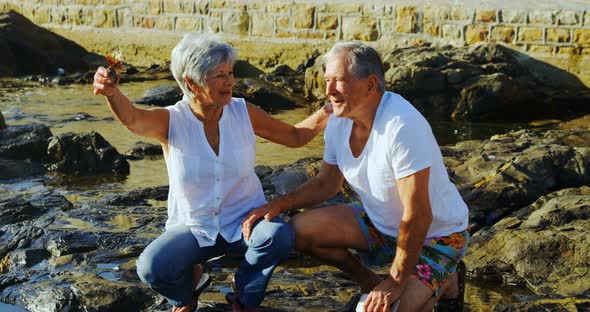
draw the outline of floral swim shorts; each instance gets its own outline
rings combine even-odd
[[[438,296],[443,281],[449,274],[455,272],[459,261],[464,257],[468,249],[468,244],[470,237],[468,230],[451,234],[447,236],[428,238],[425,241],[419,259],[412,276],[425,284],[433,290],[435,296]],[[387,236],[379,232],[370,220],[363,208],[361,202],[355,202],[348,205],[355,213],[357,219],[368,242],[368,251],[358,251],[362,262],[366,265],[378,265],[391,264],[395,256],[397,241],[395,237]]]

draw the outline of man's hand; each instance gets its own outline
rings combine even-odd
[[[250,236],[255,223],[261,218],[264,217],[268,221],[272,220],[272,219],[280,214],[280,208],[269,203],[264,205],[251,211],[247,217],[246,217],[242,223],[242,232],[245,239],[248,240]]]
[[[105,96],[110,97],[114,95],[117,88],[117,82],[120,79],[121,75],[117,73],[116,77],[117,81],[114,81],[110,75],[108,69],[101,66],[97,70],[94,76],[94,80],[93,84],[94,90],[94,94],[97,95],[101,94]]]
[[[390,275],[376,286],[369,294],[364,304],[364,312],[389,312],[391,307],[395,301],[397,301],[401,295],[402,289],[398,283]]]

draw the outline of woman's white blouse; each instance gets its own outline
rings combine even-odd
[[[196,118],[190,109],[188,101],[184,99],[172,106],[165,107],[170,111],[170,119],[168,141],[168,152],[165,156],[169,178],[168,217],[166,228],[179,223],[184,223],[189,227],[202,247],[214,245],[218,233],[227,241],[232,242],[241,239],[241,221],[252,209],[262,205],[266,202],[260,182],[254,171],[255,151],[255,136],[244,99],[232,98],[231,102],[224,107],[219,123],[219,155],[216,155],[208,143],[202,122]]]

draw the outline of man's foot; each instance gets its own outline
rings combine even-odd
[[[458,311],[463,311],[465,286],[466,268],[464,261],[459,261],[456,272],[448,276],[443,285],[443,291],[440,299],[437,303],[434,310],[435,312]]]
[[[232,305],[232,312],[257,312],[259,308],[255,307],[246,307],[240,303],[237,293],[238,292],[230,292],[226,294],[225,293],[225,298],[228,303]]]

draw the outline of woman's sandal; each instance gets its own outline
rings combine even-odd
[[[195,305],[193,312],[197,311],[198,305],[198,300],[200,296],[200,295],[211,283],[211,277],[208,273],[204,272],[203,272],[199,281],[193,292],[193,301]]]
[[[459,295],[455,298],[441,298],[436,305],[434,311],[437,312],[458,312],[463,311],[464,301],[465,284],[466,272],[466,267],[465,263],[461,260],[457,265],[456,273],[458,273],[459,291]]]

